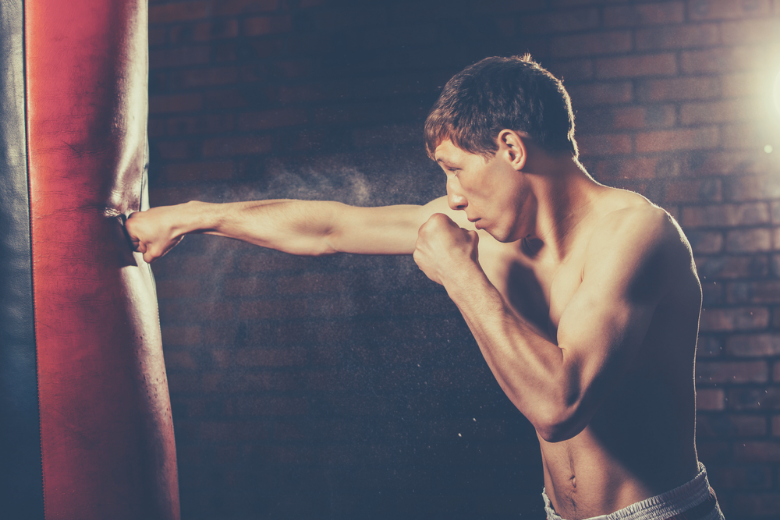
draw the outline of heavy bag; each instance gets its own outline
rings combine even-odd
[[[122,230],[123,217],[146,206],[147,34],[146,0],[0,0],[0,45],[2,64],[0,75],[0,353],[0,494],[0,518],[96,520],[179,519],[175,447],[153,276],[140,254],[132,252]]]

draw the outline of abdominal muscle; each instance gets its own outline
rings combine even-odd
[[[699,471],[694,442],[693,402],[694,396],[692,377],[689,383],[682,378],[670,381],[670,375],[637,370],[626,375],[582,432],[567,441],[551,443],[539,437],[544,469],[544,480],[546,492],[557,514],[567,520],[579,520],[610,513],[675,488],[694,478]]]

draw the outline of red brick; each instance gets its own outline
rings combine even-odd
[[[771,0],[755,0],[745,1],[723,0],[689,0],[689,15],[692,20],[714,20],[753,17],[765,15],[770,13],[772,8],[771,4]]]
[[[307,360],[307,353],[306,349],[300,348],[288,348],[281,349],[240,349],[235,352],[235,359],[237,364],[244,367],[273,366],[293,366],[306,364]]]
[[[745,467],[720,467],[708,465],[708,479],[711,483],[714,489],[722,490],[743,489],[749,489],[751,490],[771,488],[772,484],[772,472],[770,467],[759,467],[752,465]],[[756,421],[763,418],[756,417]]]
[[[281,254],[254,254],[242,256],[239,260],[237,266],[239,270],[246,272],[281,271],[290,270],[297,270],[304,269],[311,262],[310,258],[291,255]]]
[[[305,414],[308,410],[308,403],[306,398],[300,397],[240,397],[236,399],[236,415],[300,415]]]
[[[419,125],[386,125],[376,128],[360,128],[353,131],[352,136],[353,143],[358,147],[375,146],[384,146],[391,142],[396,145],[405,143],[418,145],[420,141],[420,132]]]
[[[718,336],[700,335],[698,339],[696,353],[697,358],[715,358],[721,355],[723,349],[722,346],[722,342]]]
[[[686,150],[709,149],[717,147],[720,142],[720,138],[718,128],[712,126],[692,129],[669,130],[637,133],[635,137],[635,142],[636,152],[641,153]]]
[[[776,415],[772,417],[772,425],[771,429],[772,431],[772,435],[776,437],[780,437],[780,415]]]
[[[722,92],[723,98],[742,97],[758,97],[762,94],[761,86],[766,79],[759,73],[740,73],[738,74],[730,74],[721,76]]]
[[[718,25],[714,24],[686,24],[684,25],[672,25],[636,30],[636,45],[638,50],[667,49],[677,49],[710,46],[720,44]]]
[[[724,22],[721,28],[722,40],[725,45],[763,43],[770,44],[777,42],[778,27],[780,23],[777,18],[770,18],[754,20],[746,20],[735,22]]]
[[[292,26],[290,16],[266,16],[264,17],[256,17],[243,20],[243,33],[248,36],[256,36],[270,34],[275,34],[290,31]]]
[[[175,372],[168,374],[168,381],[169,389],[172,395],[178,393],[188,393],[201,391],[200,380],[200,376],[195,373],[190,373]],[[180,433],[177,425],[177,435],[181,434]]]
[[[767,419],[763,416],[728,414],[730,415],[706,413],[697,415],[696,431],[697,437],[753,437],[766,435],[767,431]]]
[[[741,462],[780,462],[780,442],[776,441],[749,441],[742,444],[737,443],[735,446],[735,460]],[[780,497],[778,497],[778,504],[780,504]],[[773,511],[777,513],[777,509]]]
[[[600,179],[616,178],[625,179],[639,179],[654,178],[656,175],[656,166],[658,162],[658,158],[627,158],[623,159],[616,159],[598,162],[596,168],[596,173]]]
[[[763,329],[768,325],[769,319],[769,313],[767,309],[762,307],[743,307],[739,308],[707,308],[702,310],[700,329],[702,331],[722,331]]]
[[[282,277],[278,279],[279,292],[291,294],[302,293],[316,293],[341,292],[345,290],[349,283],[349,276],[345,274],[337,274],[327,273],[325,274],[305,273],[300,275]]]
[[[754,70],[762,66],[766,62],[768,51],[765,46],[743,46],[739,47],[718,47],[710,49],[683,51],[680,56],[680,64],[682,72],[687,74],[710,73],[729,73],[742,70]]]
[[[701,362],[696,363],[696,384],[731,383],[763,383],[768,381],[768,368],[765,361],[751,361],[747,362],[733,361],[711,361]]]
[[[174,252],[153,264],[153,270],[157,276],[172,278],[197,278],[199,274],[213,276],[233,271],[233,259],[231,255],[221,255],[217,262],[213,256],[200,256],[190,253],[186,256],[179,256]],[[196,169],[200,167],[209,168],[209,163],[183,163],[169,166],[165,169],[174,169],[180,167],[184,169]],[[219,168],[221,163],[215,163],[214,167]]]
[[[780,362],[776,362],[773,366],[773,381],[777,383],[778,382],[780,382]]]
[[[198,367],[190,351],[175,351],[171,349],[165,349],[164,354],[166,369],[170,371],[171,369],[178,370],[196,370]]]
[[[156,283],[157,294],[159,299],[174,298],[184,298],[196,296],[200,294],[201,284],[196,280],[188,279],[186,280],[161,280]]]
[[[346,105],[318,107],[314,111],[314,120],[315,124],[376,123],[383,123],[400,119],[407,119],[417,116],[423,116],[424,111],[420,105],[398,102],[357,102]]]
[[[675,202],[716,201],[722,200],[722,188],[720,180],[714,179],[709,179],[704,181],[694,180],[673,180],[667,181],[665,196],[665,200]]]
[[[725,192],[728,199],[735,201],[762,200],[771,199],[780,197],[780,179],[772,175],[744,175],[746,176],[730,177],[725,179]]]
[[[199,424],[200,437],[203,441],[210,442],[222,442],[226,443],[243,442],[257,442],[266,440],[272,438],[271,424],[252,422],[205,422]]]
[[[776,492],[759,494],[757,493],[734,495],[731,499],[735,511],[739,511],[739,515],[745,518],[764,518],[769,519],[775,517],[780,509],[780,496]],[[771,446],[772,458],[761,459],[756,451],[762,446],[754,446],[750,452],[751,456],[756,456],[757,462],[778,461],[774,457],[777,449],[775,444]]]
[[[597,156],[623,154],[629,154],[632,150],[631,136],[624,134],[612,134],[606,135],[579,136],[577,139],[579,147],[580,153],[585,156]]]
[[[676,117],[676,111],[674,105],[649,105],[651,106],[633,107],[622,107],[613,109],[613,126],[617,129],[636,129],[648,127],[666,127],[674,125]]]
[[[238,71],[235,66],[223,66],[221,67],[200,68],[194,69],[177,71],[172,74],[171,83],[172,88],[187,89],[193,88],[235,84],[238,80]]]
[[[729,189],[733,183],[730,181],[738,179],[742,176],[770,175],[774,168],[766,155],[753,152],[734,151],[726,152],[707,152],[698,157],[695,164],[691,164],[690,173],[697,176],[717,176],[726,175]],[[730,197],[733,200],[739,200]]]
[[[284,301],[268,301],[244,302],[240,304],[239,315],[241,319],[273,319],[302,317],[307,315],[307,306],[303,300],[286,300]]]
[[[687,237],[693,249],[694,253],[716,253],[721,251],[723,247],[723,237],[722,233],[713,231],[700,231],[692,230],[686,232]]]
[[[647,80],[641,82],[638,87],[637,94],[638,98],[643,101],[691,100],[701,100],[719,97],[721,92],[719,79],[712,77],[685,77],[682,78]]]
[[[697,410],[723,410],[725,407],[725,397],[722,389],[697,389],[696,394],[696,406]]]
[[[760,282],[742,282],[729,284],[729,301],[743,303],[780,303],[780,281],[765,280]]]
[[[766,256],[747,255],[743,256],[725,256],[711,257],[697,256],[696,261],[698,271],[700,276],[706,279],[727,279],[757,277],[765,277],[768,273],[768,264]]]
[[[166,45],[167,41],[167,29],[163,27],[149,27],[148,38],[150,47]]]
[[[683,209],[681,224],[685,227],[729,227],[747,225],[765,224],[769,223],[769,209],[766,203],[748,203],[746,204],[725,204],[705,206],[690,206]]]
[[[238,21],[233,19],[222,19],[196,24],[192,30],[192,39],[195,41],[211,41],[215,40],[236,38],[239,33],[239,28]]]
[[[241,136],[207,139],[203,145],[203,154],[205,157],[216,156],[225,156],[246,155],[261,154],[269,152],[272,147],[272,139],[268,136],[245,136]]]
[[[677,64],[675,55],[671,53],[618,57],[614,58],[601,58],[596,61],[596,74],[598,78],[604,79],[615,78],[666,75],[673,75],[677,73]]]
[[[218,114],[208,114],[196,116],[191,116],[171,117],[167,119],[167,135],[174,136],[200,134],[213,134],[229,132],[234,129],[234,115],[229,113],[222,113]]]
[[[162,5],[152,5],[148,7],[149,24],[189,21],[207,17],[209,13],[209,2],[203,1],[189,1]]]
[[[520,27],[523,33],[529,34],[538,33],[551,34],[549,33],[581,31],[598,28],[599,24],[599,13],[597,8],[583,8],[558,11],[537,15],[527,15],[520,18]]]
[[[772,250],[772,239],[770,229],[754,228],[752,229],[742,229],[727,232],[726,239],[726,250],[732,252],[760,252]]]
[[[780,335],[776,334],[743,334],[728,337],[726,341],[726,352],[731,355],[736,356],[747,356],[751,357],[768,356],[775,356],[780,355]]]
[[[202,109],[203,100],[201,94],[197,93],[190,94],[154,95],[150,96],[149,101],[149,110],[151,114],[178,112],[190,112]]]
[[[752,150],[758,153],[763,153],[764,146],[769,142],[775,142],[775,139],[766,126],[760,126],[753,123],[747,123],[745,124],[734,124],[721,126],[722,134],[723,147],[727,149],[739,149]]]
[[[186,345],[188,346],[195,345],[201,342],[201,332],[199,327],[176,327],[162,325],[162,336],[164,345]]]
[[[552,61],[545,64],[546,68],[557,77],[563,81],[580,81],[594,78],[594,67],[593,60],[580,58],[572,60],[562,60]]]
[[[306,110],[299,108],[290,108],[288,109],[282,109],[242,113],[239,117],[239,129],[244,131],[249,130],[258,130],[278,128],[289,126],[294,126],[304,124],[307,120]]]
[[[684,125],[692,125],[705,123],[718,123],[747,120],[754,118],[752,108],[744,100],[731,100],[729,101],[722,101],[702,103],[689,103],[683,104],[680,110],[680,122]]]
[[[151,144],[152,150],[156,152],[161,159],[187,159],[192,158],[195,154],[195,145],[190,141],[178,140],[180,141],[160,141]]]
[[[611,32],[603,32],[554,37],[551,41],[551,52],[554,57],[589,56],[600,54],[611,54],[625,52],[631,50],[631,34],[627,31],[613,31]]]
[[[207,64],[210,60],[211,52],[209,46],[187,46],[181,47],[150,49],[149,64],[150,69],[168,68],[172,69],[185,66]]]
[[[616,27],[678,23],[684,22],[684,6],[682,2],[667,2],[665,3],[660,3],[631,6],[617,6],[604,8],[604,25],[607,27]]]
[[[267,12],[276,10],[279,6],[278,0],[215,0],[212,4],[212,16],[230,16],[250,13]]]
[[[737,388],[733,389],[728,392],[728,404],[730,409],[739,410],[759,410],[767,412],[780,409],[780,388],[763,386],[758,388]]]
[[[268,281],[260,278],[255,277],[251,278],[235,278],[224,280],[224,293],[228,296],[265,296],[273,292],[273,285]]]
[[[574,105],[577,107],[596,106],[604,104],[609,104],[626,103],[632,101],[633,97],[633,88],[631,82],[612,82],[608,83],[597,83],[573,86],[568,89]]]

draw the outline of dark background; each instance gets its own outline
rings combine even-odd
[[[586,168],[600,181],[640,192],[678,218],[693,246],[705,293],[697,362],[698,448],[728,519],[775,519],[780,508],[780,209],[780,119],[772,104],[772,84],[780,68],[780,0],[623,1],[619,0],[479,1],[222,0],[150,1],[150,181],[152,206],[198,200],[221,201],[287,197],[337,200],[362,205],[424,203],[444,193],[444,176],[424,154],[421,123],[448,77],[485,56],[530,53],[565,82],[577,115],[577,135]],[[178,449],[183,519],[542,518],[541,463],[534,431],[499,389],[459,314],[442,289],[426,279],[409,257],[294,257],[215,237],[191,236],[155,266]]]

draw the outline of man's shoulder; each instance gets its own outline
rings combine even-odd
[[[692,255],[690,246],[683,232],[675,220],[667,211],[637,195],[636,198],[627,198],[626,204],[620,204],[602,217],[595,226],[589,242],[586,258],[586,267],[595,263],[610,265],[617,269],[637,270],[642,268],[643,264],[652,263],[669,275],[673,271],[688,271],[692,266]]]
[[[683,232],[675,220],[667,211],[635,193],[633,197],[625,197],[619,202],[608,208],[595,226],[590,241],[592,245],[623,248],[630,247],[644,249],[687,247],[688,243]]]

